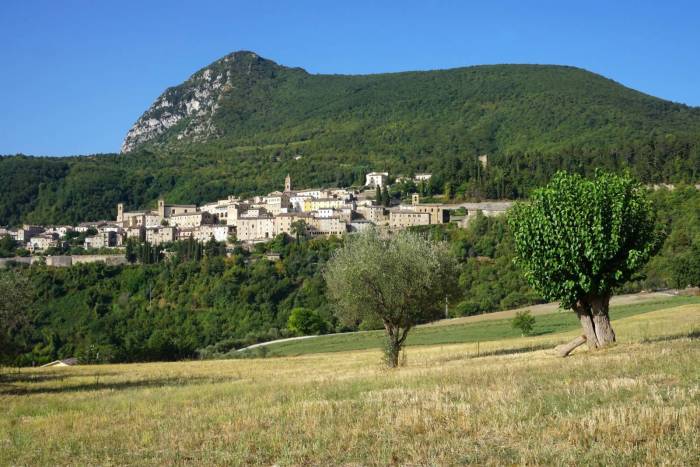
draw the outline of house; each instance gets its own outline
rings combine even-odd
[[[251,241],[265,239],[272,239],[275,235],[275,218],[269,214],[259,213],[260,215],[256,216],[244,217],[239,218],[237,223],[236,234],[237,239],[241,241]]]
[[[46,250],[52,247],[57,247],[61,244],[58,239],[58,234],[43,233],[35,236],[31,237],[27,245],[27,250],[33,253]]]
[[[429,181],[432,177],[432,174],[428,173],[416,173],[414,177],[414,181],[417,182],[425,182]]]
[[[282,213],[274,218],[275,226],[275,236],[284,233],[291,236],[295,235],[295,232],[292,232],[292,227],[295,222],[302,221],[308,225],[312,217],[310,213],[292,212],[290,213]]]
[[[87,249],[93,248],[97,249],[102,248],[109,248],[114,247],[118,245],[118,237],[117,233],[113,230],[109,230],[101,229],[96,235],[92,236],[86,237],[84,241],[84,248]]]
[[[402,229],[415,226],[424,225],[430,225],[431,217],[429,213],[421,212],[417,212],[413,210],[404,209],[390,210],[389,219],[389,226],[393,229]]]
[[[279,253],[273,252],[269,252],[264,255],[267,260],[270,261],[274,262],[279,261],[281,260],[281,256]]]
[[[22,228],[9,232],[15,241],[23,244],[30,241],[31,238],[45,231],[42,226],[25,224]]]
[[[204,224],[210,224],[214,223],[214,216],[208,212],[199,212],[195,211],[187,213],[174,214],[167,219],[167,222],[169,226],[184,228],[193,228],[198,227]]]
[[[372,172],[367,174],[366,175],[366,179],[365,186],[375,188],[379,187],[380,188],[384,187],[387,183],[388,176],[388,172]]]
[[[146,229],[145,236],[146,242],[147,242],[153,245],[158,245],[174,241],[176,238],[177,233],[175,227],[163,226],[156,228]]]

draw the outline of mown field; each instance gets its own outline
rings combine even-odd
[[[489,314],[450,320],[418,327],[411,331],[407,340],[408,345],[439,345],[459,343],[473,343],[515,338],[521,335],[520,331],[512,327],[511,319],[490,319]],[[320,336],[310,339],[274,343],[267,346],[267,356],[291,356],[323,352],[332,352],[381,348],[383,344],[383,331],[370,331],[364,332]],[[612,305],[610,311],[612,319],[620,319],[676,305],[689,304],[700,304],[700,297],[684,296],[671,296],[661,299],[653,298],[646,300],[642,294],[637,304]],[[577,329],[581,326],[576,316],[571,310],[553,310],[536,316],[536,323],[532,332],[532,336],[546,336]],[[545,340],[540,340],[540,345],[547,345]],[[260,353],[259,349],[250,349],[254,353]],[[454,324],[441,325],[453,320]]]
[[[595,353],[580,348],[567,359],[556,358],[551,349],[528,350],[567,341],[579,330],[481,342],[478,357],[474,343],[410,346],[406,366],[392,371],[381,369],[378,349],[261,359],[93,366],[3,372],[0,389],[0,465],[213,464],[320,464],[544,464],[615,465],[648,464],[694,465],[700,457],[700,344],[700,303],[671,304],[651,312],[612,315],[620,343]]]

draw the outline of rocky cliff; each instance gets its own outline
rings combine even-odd
[[[168,139],[182,140],[187,137],[193,141],[200,141],[215,137],[221,134],[217,129],[214,118],[222,100],[237,87],[245,87],[243,78],[253,75],[264,76],[273,68],[282,68],[272,62],[264,59],[252,52],[240,51],[228,55],[197,72],[182,84],[167,89],[137,121],[128,132],[121,147],[121,152],[129,152],[143,143],[154,141],[168,133]]]

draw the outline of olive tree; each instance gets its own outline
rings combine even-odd
[[[336,315],[343,324],[354,325],[366,318],[378,318],[383,324],[386,335],[385,357],[388,367],[397,367],[400,352],[411,329],[417,324],[443,317],[445,300],[456,292],[456,261],[445,244],[431,241],[419,235],[404,231],[392,236],[383,236],[374,228],[348,238],[345,245],[336,251],[324,270],[328,296],[335,309]]]
[[[661,238],[656,228],[655,213],[643,187],[628,176],[620,176],[598,171],[593,179],[585,179],[578,175],[558,172],[546,187],[534,191],[529,203],[516,204],[509,214],[508,222],[514,237],[516,252],[516,261],[524,271],[530,285],[547,300],[559,300],[562,308],[571,308],[577,315],[584,331],[589,348],[599,348],[615,341],[615,334],[609,320],[609,301],[615,287],[624,283],[655,253]]]

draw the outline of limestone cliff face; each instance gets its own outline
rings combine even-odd
[[[215,116],[222,100],[236,88],[244,87],[246,80],[251,74],[262,75],[269,74],[271,69],[282,68],[270,61],[262,58],[251,52],[242,51],[230,54],[194,74],[182,84],[167,89],[136,122],[128,132],[121,147],[121,153],[129,152],[144,143],[155,141],[167,133],[168,140],[188,138],[193,141],[200,141],[219,136],[220,132],[215,123]]]

